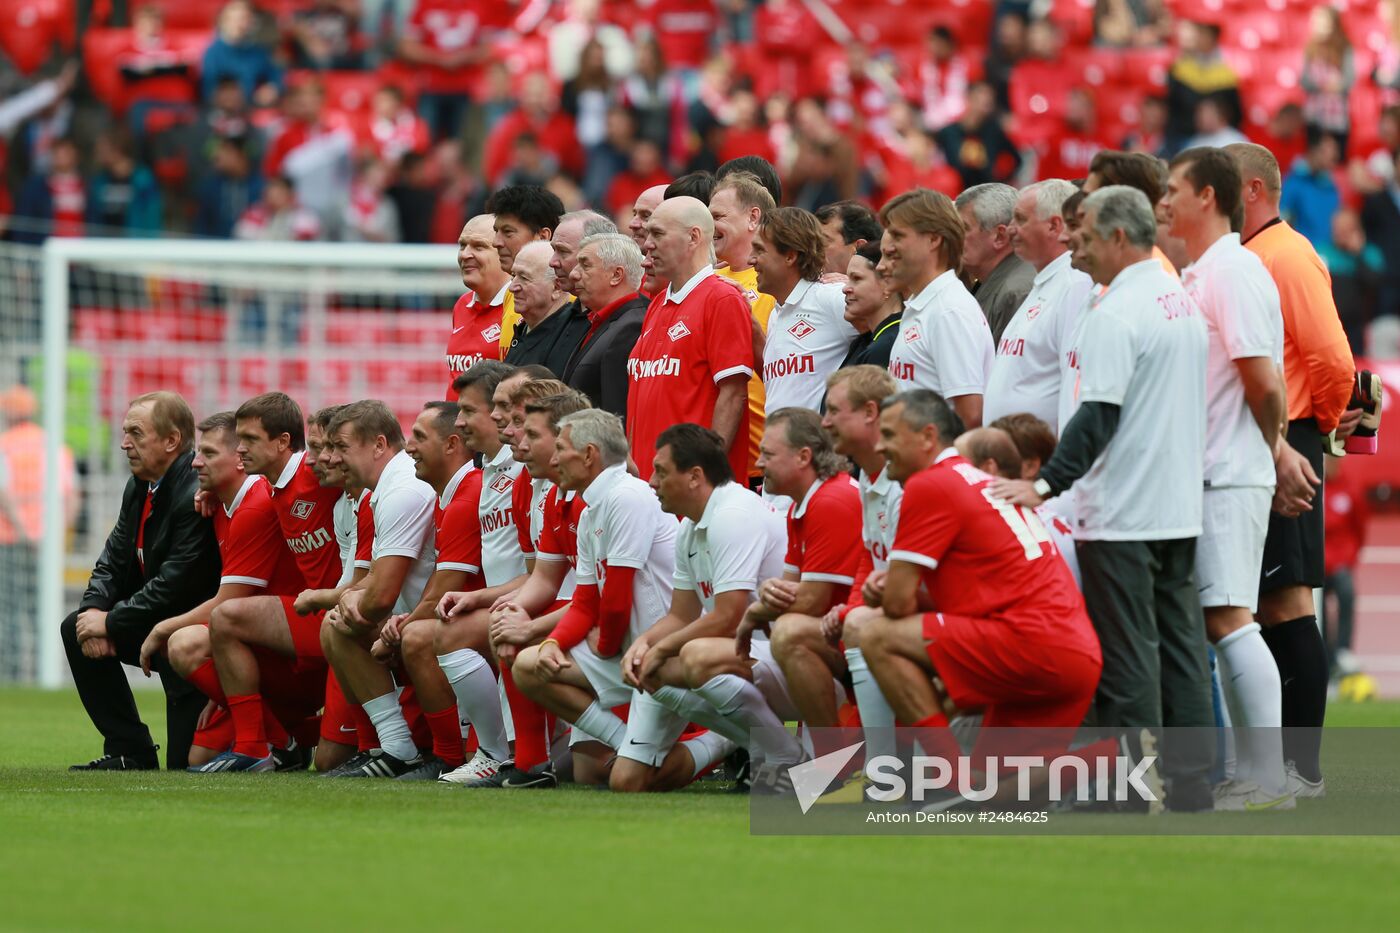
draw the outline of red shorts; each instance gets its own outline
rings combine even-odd
[[[1077,727],[1082,723],[1097,687],[1103,662],[1097,657],[1028,638],[1011,623],[995,619],[979,619],[940,613],[928,613],[923,616],[923,632],[927,653],[953,702],[961,709],[984,711],[984,727]]]
[[[298,659],[307,658],[324,659],[324,654],[320,639],[320,631],[325,612],[319,610],[306,615],[299,614],[294,610],[295,596],[280,596],[295,652]]]

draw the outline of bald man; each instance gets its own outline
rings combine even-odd
[[[509,291],[510,275],[503,270],[494,243],[494,214],[481,214],[470,219],[459,234],[457,260],[463,283],[468,290],[457,300],[452,313],[452,330],[446,349],[447,378],[446,399],[455,402],[459,394],[451,387],[456,378],[473,365],[486,359],[501,360],[510,346],[503,338],[503,329],[507,321],[513,326],[518,317],[514,309],[514,297]]]
[[[980,470],[992,476],[1018,480],[1022,475],[1023,458],[1013,438],[1007,431],[992,427],[980,427],[965,432],[957,438],[954,445],[959,455]],[[1033,509],[1059,553],[1071,571],[1077,586],[1082,587],[1072,531],[1071,527],[1046,504]],[[1031,534],[1035,535],[1041,530],[1030,524],[1026,524]]]
[[[754,340],[749,305],[737,290],[716,278],[711,262],[714,225],[707,206],[693,197],[681,197],[663,201],[648,219],[643,250],[654,274],[671,283],[651,300],[642,332],[629,358],[628,434],[632,453],[644,479],[651,476],[656,436],[673,424],[691,422],[713,429],[725,443],[735,476],[747,476],[747,382],[753,376]]]
[[[521,317],[515,329],[513,343],[504,361],[518,367],[534,364],[543,365],[556,375],[560,375],[589,329],[589,321],[566,290],[566,282],[557,276],[554,265],[555,251],[548,241],[532,241],[525,244],[515,255],[509,289],[515,297],[515,307]]]
[[[667,186],[658,185],[644,190],[635,202],[628,226],[628,233],[644,253],[643,266],[644,277],[641,286],[641,293],[647,296],[652,296],[664,291],[669,284],[668,280],[656,276],[651,266],[650,259],[645,257],[644,245],[646,240],[645,225],[658,205],[663,201]]]

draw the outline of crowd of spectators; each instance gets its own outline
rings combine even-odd
[[[349,0],[93,0],[16,0],[0,27],[0,79],[9,81],[0,110],[0,227],[12,239],[36,242],[51,234],[155,235],[447,243],[502,185],[544,184],[570,209],[590,206],[613,216],[627,212],[640,191],[743,154],[758,154],[778,165],[787,202],[810,210],[846,198],[878,205],[915,185],[955,194],[981,182],[1083,177],[1096,151],[1115,147],[1167,156],[1185,147],[1251,140],[1270,146],[1285,169],[1284,214],[1329,260],[1357,320],[1400,312],[1400,54],[1397,0],[1349,0],[1344,11],[1323,3],[1253,0],[953,0],[925,4],[831,0]],[[34,17],[66,15],[73,21],[38,33]]]

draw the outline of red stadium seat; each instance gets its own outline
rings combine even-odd
[[[289,75],[289,81],[293,83],[311,78],[319,78],[324,89],[327,107],[349,114],[366,113],[370,110],[373,94],[386,83],[380,76],[372,72],[354,71],[328,71],[318,72],[298,71]]]
[[[1126,64],[1124,54],[1119,50],[1090,47],[1066,49],[1063,57],[1066,68],[1080,76],[1080,83],[1095,89],[1111,87],[1121,83]]]
[[[1067,45],[1071,47],[1086,45],[1092,42],[1094,37],[1094,13],[1096,4],[1095,0],[1053,0],[1048,18],[1058,26]]]
[[[47,61],[55,44],[65,51],[70,51],[74,48],[76,36],[76,14],[73,0],[5,0],[0,6],[0,49],[21,73],[27,75],[34,73]]]
[[[1153,48],[1129,49],[1121,52],[1123,63],[1121,78],[1124,83],[1137,87],[1149,94],[1159,94],[1166,86],[1168,73],[1175,56],[1174,49],[1167,47]]]
[[[210,30],[216,25],[218,14],[228,0],[143,0],[161,9],[165,28],[170,28]],[[258,3],[264,8],[267,3]]]
[[[1069,91],[1080,83],[1081,76],[1070,71],[1058,62],[1031,61],[1020,64],[1012,72],[1008,90],[1012,112],[1025,129],[1042,122],[1056,123],[1063,115]]]

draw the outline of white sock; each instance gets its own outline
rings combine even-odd
[[[480,749],[498,761],[509,759],[509,747],[505,733],[501,709],[500,693],[496,678],[489,665],[479,653],[471,649],[461,649],[438,657],[439,665],[451,685],[457,700],[460,717],[470,722],[476,733]]]
[[[575,723],[580,730],[616,751],[620,748],[626,732],[626,723],[611,710],[603,708],[596,700],[588,706],[578,717]]]
[[[1262,637],[1259,624],[1252,622],[1217,642],[1216,651],[1226,661],[1228,677],[1222,678],[1231,707],[1231,718],[1237,733],[1242,729],[1248,733],[1247,747],[1251,780],[1270,791],[1281,791],[1286,787],[1282,743],[1282,692],[1280,675],[1272,654]],[[1242,763],[1246,755],[1237,751],[1237,756]]]
[[[861,650],[857,648],[847,648],[845,653],[866,743],[864,751],[867,762],[878,755],[897,756],[897,748],[895,737],[896,717],[869,668]]]
[[[734,674],[720,674],[694,691],[708,702],[728,721],[745,733],[748,745],[755,758],[778,764],[794,764],[802,759],[801,745],[787,730],[754,684]]]
[[[361,706],[372,722],[378,735],[381,749],[403,761],[410,761],[418,756],[418,752],[400,706],[396,692],[391,692],[364,702]]]
[[[506,738],[509,743],[514,743],[516,737],[512,713],[507,695],[502,681],[498,676],[498,701],[502,716],[503,725]]]
[[[747,734],[726,719],[709,703],[694,691],[668,685],[660,688],[652,694],[659,703],[675,712],[688,722],[695,723],[720,734],[739,746],[747,743]]]
[[[694,763],[693,778],[698,778],[703,771],[714,763],[725,758],[737,748],[737,744],[717,732],[707,731],[680,743],[690,754]]]

